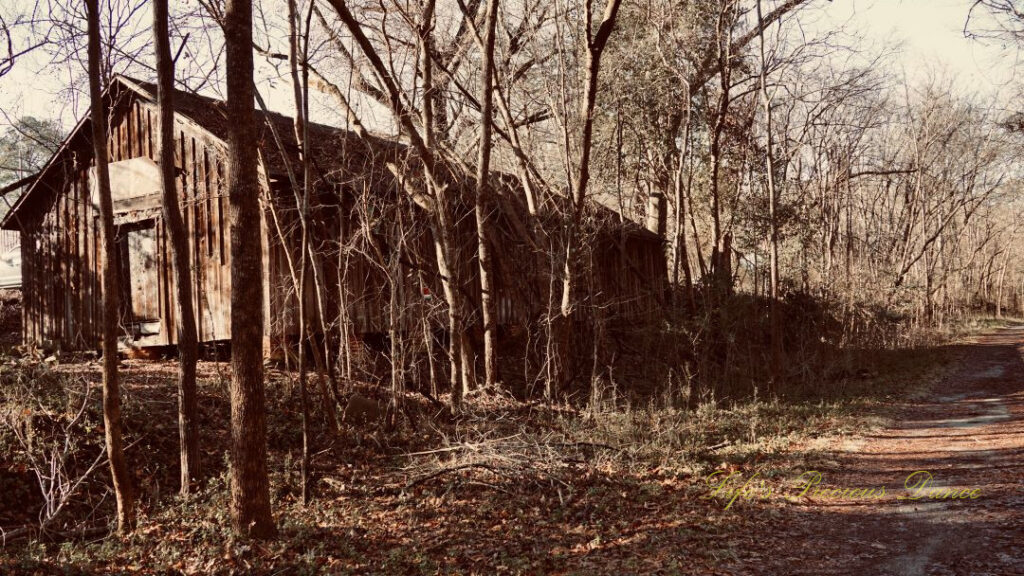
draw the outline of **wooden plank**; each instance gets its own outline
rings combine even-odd
[[[210,159],[207,147],[204,145],[201,149],[201,166],[204,215],[205,227],[204,225],[205,235],[204,239],[205,247],[204,260],[208,261],[213,255],[213,248],[214,244],[213,233],[214,229],[213,227],[212,192],[211,188]]]
[[[102,267],[100,233],[100,225],[96,211],[94,209],[92,218],[93,228],[92,238],[93,246],[93,292],[92,305],[93,335],[96,342],[98,343],[102,331],[100,316],[102,293],[102,288],[100,278],[103,272]]]
[[[81,189],[80,183],[77,178],[71,181],[72,194],[69,200],[69,206],[71,213],[71,225],[69,233],[72,244],[71,257],[71,273],[70,286],[72,293],[71,333],[72,347],[77,348],[80,342],[82,289],[81,284],[80,222],[80,216],[79,212]]]
[[[176,296],[172,263],[172,256],[168,236],[165,225],[161,237],[161,243],[160,250],[165,263],[162,269],[164,284],[166,288],[164,292],[165,304],[165,316],[164,314],[168,342],[176,344],[178,340],[177,331],[177,319]]]
[[[125,154],[124,159],[129,159],[134,157],[135,140],[134,135],[135,133],[133,107],[130,103],[126,108],[122,121],[125,135]]]
[[[224,166],[218,157],[216,164],[217,186],[217,198],[218,242],[219,258],[222,266],[226,265],[228,261],[226,238],[227,239],[228,224],[225,218],[225,205],[226,191]]]
[[[153,141],[153,126],[152,113],[147,106],[143,111],[145,118],[145,143],[146,155],[151,159],[155,161],[157,160],[157,156],[154,152]]]
[[[108,128],[114,135],[115,138],[116,154],[107,160],[116,161],[123,160],[125,156],[124,147],[123,123],[119,123],[112,126],[108,126]]]
[[[145,138],[144,117],[143,112],[138,102],[137,101],[133,103],[133,115],[135,119],[135,128],[136,156],[143,156],[148,157],[148,151],[145,145]]]
[[[118,125],[118,133],[121,140],[121,155],[119,160],[129,159],[131,154],[130,132],[129,119],[130,116],[127,110],[125,110]]]
[[[192,267],[194,274],[193,279],[194,307],[198,339],[201,342],[206,340],[203,320],[204,316],[203,306],[205,291],[203,268],[203,258],[202,241],[204,222],[201,208],[202,182],[199,163],[197,157],[197,149],[195,137],[188,137],[188,154],[187,158],[190,165],[191,183],[190,196],[190,207],[194,224],[192,228],[191,245]]]
[[[68,197],[67,192],[70,182],[65,182],[59,197],[58,212],[59,226],[57,234],[58,245],[57,250],[58,275],[56,279],[57,289],[57,309],[59,317],[57,338],[64,347],[68,346],[67,337],[69,317],[68,302],[70,295],[69,288],[67,284],[68,274],[68,255],[67,257],[69,219],[68,212]]]
[[[164,280],[163,275],[164,261],[162,257],[161,249],[163,218],[156,218],[154,223],[155,233],[155,243],[153,256],[156,261],[156,297],[157,315],[161,322],[161,329],[165,329],[166,323],[164,320],[165,316],[165,311],[163,294],[164,290]]]
[[[267,209],[261,209],[260,216],[261,258],[262,262],[263,276],[262,288],[263,292],[264,354],[269,354],[273,328],[272,321],[273,316],[271,312],[271,289],[272,279],[275,271],[270,267],[270,233],[271,226],[268,221]],[[260,193],[268,192],[269,197],[270,183],[269,176],[266,172],[262,160],[257,168],[257,180]]]
[[[219,276],[218,303],[214,322],[219,326],[218,339],[230,339],[230,296],[231,284],[230,273],[229,234],[230,230],[228,222],[225,216],[227,203],[224,165],[222,157],[219,153],[215,162],[216,178],[217,217],[218,225],[217,230],[219,263],[218,272]]]
[[[83,169],[81,179],[85,184],[86,192],[83,207],[85,213],[86,243],[86,268],[87,272],[86,287],[87,291],[86,308],[86,332],[90,347],[95,347],[97,330],[95,324],[95,302],[97,298],[97,290],[95,285],[98,272],[96,264],[96,247],[95,242],[97,230],[94,211],[88,197],[87,171]]]

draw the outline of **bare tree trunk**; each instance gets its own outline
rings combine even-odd
[[[349,252],[347,244],[348,238],[348,232],[346,224],[344,208],[344,199],[340,204],[338,218],[339,226],[338,249],[338,258],[337,262],[339,273],[338,283],[339,321],[339,344],[338,359],[343,364],[339,367],[344,379],[350,381],[352,377],[351,317],[349,306],[348,273]]]
[[[261,222],[259,203],[257,137],[255,124],[252,43],[252,0],[228,0],[224,15],[227,75],[227,105],[231,256],[231,297],[232,379],[230,388],[231,404],[231,501],[233,529],[237,535],[259,538],[272,537],[277,533],[271,513],[267,467],[265,398],[262,347],[264,334],[264,312]]]
[[[200,461],[196,380],[196,367],[198,356],[197,328],[193,303],[190,260],[187,240],[175,185],[174,139],[174,103],[173,99],[174,63],[172,59],[168,29],[168,0],[154,0],[154,31],[157,73],[157,96],[159,111],[160,168],[163,188],[162,201],[164,222],[169,236],[175,283],[178,350],[179,358],[178,393],[179,400],[178,419],[180,447],[180,493],[187,496],[199,479],[201,465]]]
[[[386,268],[385,272],[389,283],[389,303],[388,307],[390,336],[391,378],[391,408],[387,424],[392,429],[397,425],[401,407],[403,407],[406,376],[405,368],[406,350],[406,329],[407,323],[403,321],[403,314],[407,312],[405,292],[405,277],[402,261],[403,244],[406,240],[405,219],[400,205],[397,210],[387,261],[382,263]]]
[[[726,12],[730,9],[731,1],[720,9],[717,22],[718,61],[721,92],[713,122],[710,149],[712,165],[711,187],[713,238],[710,267],[715,292],[719,295],[726,293],[728,289],[728,273],[725,269],[731,256],[723,245],[723,234],[721,220],[721,187],[722,143],[726,119],[730,105],[731,71],[730,32],[725,29],[731,26],[726,20]]]
[[[422,19],[418,26],[420,75],[423,93],[419,127],[414,123],[415,111],[407,106],[396,80],[344,0],[328,0],[350,33],[384,88],[384,94],[394,118],[410,141],[411,147],[422,157],[426,194],[420,193],[409,181],[402,184],[412,200],[431,214],[430,225],[434,241],[439,273],[449,308],[450,351],[452,371],[452,405],[454,412],[460,409],[462,396],[474,379],[471,344],[465,329],[460,279],[462,275],[456,246],[453,239],[455,227],[448,213],[452,206],[446,186],[440,176],[441,165],[434,141],[434,118],[435,88],[432,77],[432,31],[434,24],[435,0],[429,0],[424,4]],[[387,169],[402,180],[403,168],[390,162]]]
[[[711,251],[709,272],[712,276],[712,284],[717,291],[720,286],[720,259],[722,250],[721,245],[721,216],[720,187],[719,183],[721,162],[720,144],[721,136],[721,123],[716,122],[711,144],[711,158],[712,164],[711,185],[712,212],[713,230],[712,235],[714,240]]]
[[[103,356],[103,401],[105,444],[110,464],[117,507],[118,532],[124,534],[134,529],[136,521],[133,490],[123,447],[118,370],[117,334],[119,323],[119,292],[117,250],[114,229],[112,199],[108,167],[107,140],[107,117],[101,87],[101,44],[98,0],[87,0],[86,5],[88,16],[88,61],[91,107],[92,140],[95,159],[95,170],[100,203],[101,239],[103,254],[102,288],[103,314],[102,352]]]
[[[1002,318],[1002,304],[1004,287],[1005,275],[1011,250],[1010,248],[1006,248],[998,277],[996,295],[996,318]]]
[[[592,31],[593,17],[591,1],[587,0],[585,16],[586,40],[584,48],[585,77],[580,118],[582,125],[579,146],[580,159],[572,183],[572,212],[567,230],[562,276],[562,287],[559,317],[554,326],[556,349],[559,356],[554,385],[561,389],[571,377],[568,371],[572,354],[570,349],[574,304],[574,276],[577,268],[575,261],[577,257],[575,248],[580,230],[587,190],[590,178],[590,161],[593,139],[594,111],[596,105],[601,58],[614,27],[621,0],[607,0],[597,32]]]
[[[435,397],[438,393],[437,384],[437,370],[435,365],[434,352],[434,337],[429,316],[429,308],[426,304],[422,307],[421,320],[426,354],[428,366],[429,384],[430,394]],[[418,280],[421,291],[424,291],[426,286],[422,269],[418,273]]]
[[[478,248],[478,261],[480,274],[482,319],[484,331],[484,351],[485,385],[492,388],[497,381],[495,295],[493,291],[491,252],[488,240],[488,231],[486,197],[487,193],[492,142],[493,90],[493,78],[495,34],[498,6],[498,0],[487,0],[484,30],[480,95],[481,114],[479,152],[477,167],[475,208]]]
[[[475,377],[472,349],[465,327],[465,308],[460,291],[462,287],[460,261],[454,235],[454,223],[449,221],[448,212],[451,206],[443,185],[428,180],[427,186],[431,195],[437,199],[436,207],[437,211],[434,232],[439,271],[449,309],[452,408],[455,412],[461,410],[462,401]],[[433,30],[435,14],[435,0],[427,0],[419,30],[421,56],[420,65],[424,95],[421,115],[426,149],[433,152],[436,144],[435,137],[434,105],[436,101],[433,74]]]
[[[305,264],[307,256],[312,273],[320,318],[323,328],[323,295],[326,289],[324,285],[318,281],[316,253],[308,240],[309,220],[308,208],[309,168],[304,155],[300,154],[304,172],[301,186],[291,166],[286,163],[286,169],[298,212],[302,235],[306,240],[304,244],[300,241],[300,254],[302,274],[306,271]],[[268,190],[264,198],[274,226],[277,237],[284,248],[283,252],[294,292],[303,296],[296,301],[304,307],[306,290],[302,286],[305,280],[300,278],[292,253],[286,248],[291,245]],[[294,131],[300,150],[304,150],[304,142],[308,140],[308,123],[300,119],[308,116],[308,111],[302,103],[308,99],[308,71],[304,65],[302,79],[298,79],[297,60],[293,72],[293,82],[296,88],[297,110]],[[338,428],[335,410],[338,395],[332,378],[329,392],[323,377],[318,379],[325,418],[331,431],[336,432]],[[320,376],[332,374],[326,365],[327,351],[326,337],[324,351],[315,345],[315,334],[307,320],[304,328],[300,327],[299,339],[308,338],[314,362]],[[274,141],[282,155],[286,154],[283,140],[272,122],[268,125]],[[270,114],[260,94],[255,92],[256,100],[265,116]],[[304,50],[308,50],[308,23],[307,19],[306,41]],[[302,318],[306,318],[304,308]],[[329,332],[324,328],[323,335]]]
[[[765,114],[766,130],[766,150],[765,165],[769,212],[769,253],[770,283],[769,306],[770,358],[771,381],[773,389],[777,391],[783,368],[782,329],[780,325],[779,308],[779,264],[777,206],[777,196],[774,169],[772,100],[767,87],[767,67],[768,63],[765,50],[764,29],[761,0],[758,0],[756,6],[760,44],[761,73],[759,86]]]
[[[299,16],[295,0],[288,0],[289,36],[289,64],[296,114],[294,124],[295,135],[299,150],[303,174],[301,199],[296,192],[296,200],[301,232],[298,280],[296,287],[299,324],[298,360],[302,437],[302,451],[300,465],[301,489],[301,501],[304,506],[309,503],[309,460],[310,448],[308,375],[306,351],[307,344],[316,350],[306,318],[307,250],[309,243],[309,188],[310,184],[309,161],[306,147],[307,143],[307,112],[305,87],[309,84],[300,81],[299,66]]]
[[[691,154],[692,110],[692,103],[688,84],[682,92],[686,100],[686,107],[683,136],[683,148],[680,152],[677,163],[673,181],[675,199],[674,206],[674,227],[671,244],[672,258],[672,282],[674,286],[679,286],[679,271],[683,271],[686,301],[691,310],[695,308],[693,281],[685,235],[686,204],[688,195],[689,183],[684,184],[687,160]]]
[[[305,350],[307,345],[306,332],[307,328],[305,298],[307,260],[304,252],[308,242],[307,230],[303,226],[301,244],[303,254],[300,258],[300,264],[298,298],[299,329],[298,352],[298,363],[302,437],[302,449],[300,465],[301,500],[303,507],[310,502],[309,483],[310,436],[309,421],[308,369]],[[305,218],[305,215],[299,217]],[[305,209],[304,205],[301,210]]]

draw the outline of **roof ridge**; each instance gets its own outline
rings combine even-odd
[[[157,85],[153,82],[138,79],[121,73],[114,74],[114,79],[120,81],[137,92],[143,92],[149,98],[155,101],[156,96],[155,91]],[[221,106],[226,104],[225,100],[197,92],[190,89],[184,89],[174,86],[175,95],[182,95],[189,98],[198,98],[209,104]],[[269,114],[290,122],[294,122],[294,116],[268,109],[267,110],[257,109],[257,114]],[[309,122],[309,126],[348,133],[352,131],[343,127],[317,122]],[[371,136],[378,139],[389,139],[381,135],[370,132]]]

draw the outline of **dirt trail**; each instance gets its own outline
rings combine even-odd
[[[755,566],[747,564],[740,572],[771,574],[963,575],[1024,575],[1024,325],[979,337],[969,344],[960,366],[924,399],[896,405],[893,425],[878,432],[842,444],[835,456],[838,465],[823,471],[823,486],[838,488],[886,488],[885,497],[804,498],[783,507],[778,530],[768,541],[777,551],[772,561]],[[928,494],[931,488],[976,490],[977,498],[957,500],[909,497]],[[929,484],[921,491],[918,480],[928,477],[923,472],[931,473]],[[907,477],[921,471],[908,484]]]

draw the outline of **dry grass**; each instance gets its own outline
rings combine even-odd
[[[890,399],[927,387],[946,367],[956,346],[875,355],[861,372],[840,374],[821,387],[833,393],[818,398],[717,400],[676,383],[651,396],[626,395],[610,383],[595,383],[590,399],[580,405],[525,403],[501,394],[472,396],[466,414],[454,420],[417,395],[405,397],[410,408],[396,427],[375,426],[348,428],[333,436],[320,424],[314,441],[314,502],[306,509],[298,502],[299,413],[296,392],[290,374],[268,370],[269,439],[272,495],[282,534],[277,542],[255,545],[233,543],[228,532],[225,456],[229,415],[225,363],[200,363],[205,489],[187,502],[176,497],[175,363],[128,360],[123,363],[126,436],[141,502],[140,529],[127,540],[65,541],[36,540],[6,549],[0,570],[37,570],[43,573],[310,573],[633,573],[650,571],[652,560],[672,573],[697,573],[737,554],[745,526],[705,496],[705,475],[716,469],[757,470],[772,478],[827,461],[826,439],[853,434],[878,424]],[[99,365],[95,361],[59,358],[47,363],[6,364],[1,373],[61,382],[71,378],[99,384]],[[104,469],[88,495],[96,505],[92,516],[68,517],[68,524],[111,517]],[[0,500],[0,515],[7,524],[28,522],[38,505],[31,499]],[[2,480],[26,488],[14,453],[4,450]],[[84,429],[79,440],[90,447],[103,442],[100,429]],[[381,394],[371,386],[352,386],[344,393]],[[92,418],[99,415],[99,403],[91,404]]]

